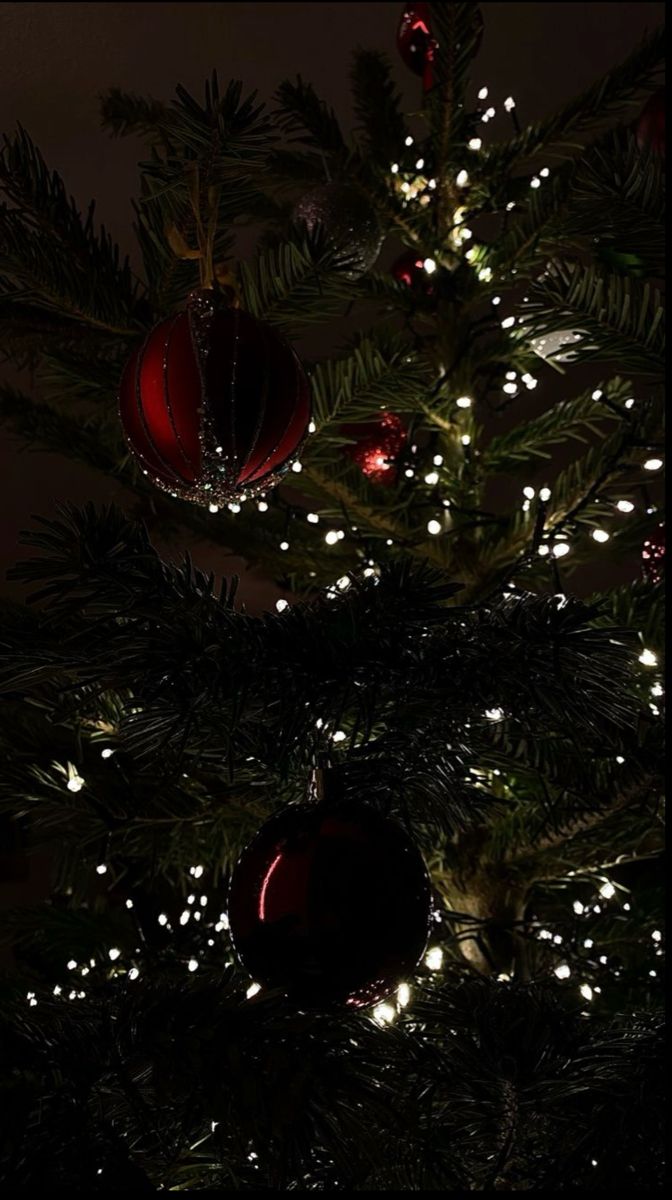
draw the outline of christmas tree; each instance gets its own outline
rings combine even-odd
[[[3,600],[0,802],[8,862],[47,848],[52,878],[48,901],[4,914],[13,961],[3,978],[3,1179],[11,1186],[103,1190],[496,1190],[652,1188],[661,1185],[662,617],[663,228],[664,104],[659,88],[663,33],[648,36],[626,61],[548,118],[524,128],[509,96],[510,137],[488,136],[496,102],[469,79],[483,30],[476,4],[409,4],[399,16],[399,63],[359,50],[351,68],[357,128],[349,139],[310,82],[286,81],[267,104],[213,74],[199,99],[178,86],[174,100],[109,91],[101,104],[105,129],[143,142],[135,228],[144,270],[139,280],[91,209],[84,215],[24,129],[6,133],[0,164],[0,326],[4,355],[32,373],[36,388],[0,387],[1,418],[24,445],[55,450],[117,478],[128,489],[129,509],[88,505],[35,521],[14,574],[28,601]],[[185,560],[164,562],[151,542],[180,530],[230,549],[278,584],[276,610],[253,617],[237,602],[235,578],[220,584]],[[394,75],[417,74],[418,111],[403,112]],[[323,322],[338,334],[331,354],[312,352],[309,329]],[[382,242],[397,248],[392,270],[380,268]],[[255,247],[241,255],[241,227]]]

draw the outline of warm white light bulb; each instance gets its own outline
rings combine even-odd
[[[439,946],[434,946],[429,949],[426,954],[424,960],[426,965],[430,970],[435,971],[440,970],[443,963],[443,949]]]
[[[663,465],[663,462],[660,458],[654,457],[645,461],[644,465],[644,469],[651,471],[655,471],[660,469]]]
[[[567,964],[559,964],[555,969],[555,973],[556,977],[560,979],[564,979],[568,978],[571,974],[571,967]]]
[[[570,548],[568,544],[564,542],[557,542],[552,548],[553,555],[557,558],[561,558],[565,556],[570,552]]]
[[[436,519],[432,519],[427,522],[427,531],[432,535],[436,535],[440,534],[442,526],[440,522]]]
[[[437,268],[437,265],[434,259],[430,257],[423,260],[423,268],[427,274],[431,274],[435,272]]]
[[[461,396],[456,399],[456,404],[458,408],[466,409],[471,407],[472,403],[472,398],[468,396]]]
[[[478,137],[472,137],[468,142],[468,147],[473,151],[479,151],[482,146],[482,139]]]
[[[657,656],[649,649],[644,649],[639,657],[639,662],[646,666],[656,666],[658,662]]]
[[[605,543],[609,540],[610,536],[606,530],[600,529],[594,529],[592,532],[592,536],[595,541],[599,543]]]
[[[618,501],[616,506],[619,511],[625,513],[629,513],[633,511],[635,506],[631,501],[622,499]]]
[[[467,185],[469,181],[469,177],[466,169],[461,169],[457,174],[455,182],[458,187],[463,187]]]
[[[277,612],[281,612],[288,608],[288,602],[285,598],[281,598],[277,600],[275,605]]]

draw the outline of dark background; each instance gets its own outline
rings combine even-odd
[[[394,41],[402,5],[398,3],[0,3],[0,131],[11,131],[19,121],[37,142],[51,167],[58,168],[81,207],[95,195],[98,215],[125,250],[132,250],[130,198],[137,192],[136,162],[144,153],[136,139],[112,140],[99,129],[98,94],[109,85],[168,99],[178,81],[200,96],[205,78],[216,67],[222,82],[234,76],[269,101],[282,78],[300,73],[312,82],[348,127],[351,117],[348,76],[351,52],[358,45],[381,49],[390,56],[409,112],[419,105],[419,82],[399,61]],[[557,106],[625,57],[644,34],[663,22],[663,3],[543,3],[484,3],[485,36],[471,76],[473,93],[486,83],[499,115],[484,131],[485,138],[509,136],[512,124],[500,108],[505,97],[514,94],[521,122],[535,119]],[[13,438],[0,431],[0,484],[3,514],[0,541],[0,587],[11,590],[4,579],[6,569],[18,557],[17,538],[33,513],[50,514],[58,501],[125,499],[120,486],[73,462],[42,453],[22,453]],[[203,543],[190,548],[197,564],[228,575],[245,567],[220,549]],[[252,611],[267,606],[275,591],[257,574],[245,571],[241,594]],[[534,412],[544,400],[540,389],[524,401]],[[388,245],[380,261],[385,267],[396,251]],[[173,556],[187,542],[163,550]],[[550,386],[556,395],[561,380]]]

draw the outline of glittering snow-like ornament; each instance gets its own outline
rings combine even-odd
[[[665,523],[661,522],[654,534],[644,542],[641,555],[643,576],[649,582],[655,584],[660,583],[664,576],[665,560]]]
[[[132,356],[125,369],[120,386],[120,415],[128,446],[153,484],[174,496],[204,505],[221,505],[263,491],[277,483],[295,455],[307,431],[311,415],[308,379],[295,352],[275,330],[242,310],[230,307],[211,289],[203,289],[191,295],[186,310],[159,323]]]
[[[319,802],[291,805],[270,818],[241,856],[232,876],[228,911],[232,938],[238,955],[253,979],[264,987],[281,989],[297,1004],[311,1008],[345,1004],[355,1007],[376,1003],[395,990],[401,980],[415,969],[427,942],[430,912],[430,890],[426,869],[418,849],[399,824],[361,803],[327,795]]]
[[[319,228],[323,229],[329,246],[343,261],[346,276],[354,281],[372,267],[378,257],[384,236],[378,218],[365,193],[355,186],[335,182],[317,186],[306,193],[297,203],[294,210],[294,218],[297,223],[302,224],[312,233]]]

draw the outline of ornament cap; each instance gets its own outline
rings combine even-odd
[[[335,765],[331,763],[327,754],[323,753],[318,756],[318,763],[312,774],[309,787],[309,799],[317,804],[324,805],[336,804],[343,800],[345,795],[345,768],[343,764]]]

